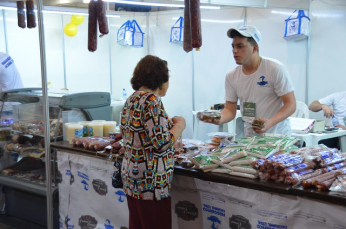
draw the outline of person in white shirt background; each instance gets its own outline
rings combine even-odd
[[[326,126],[332,126],[331,121],[331,117],[335,116],[339,124],[338,124],[333,127],[340,128],[346,130],[344,118],[346,117],[346,91],[342,91],[344,92],[339,92],[331,94],[321,99],[312,102],[309,106],[309,110],[316,112],[323,111],[325,117],[329,119],[326,123]],[[340,145],[339,138],[330,138],[332,139],[328,139],[320,141],[319,143],[325,144],[327,146],[332,148],[336,148],[340,149]]]
[[[259,55],[259,50],[261,39],[261,35],[255,26],[245,25],[238,29],[231,28],[227,32],[227,36],[233,39],[232,45],[235,62],[239,65],[226,75],[225,86],[225,98],[226,102],[219,121],[205,121],[215,124],[222,124],[231,121],[235,118],[238,98],[240,101],[240,105],[242,116],[244,121],[244,135],[249,136],[260,135],[264,133],[275,133],[284,134],[290,137],[291,133],[290,123],[287,118],[296,111],[296,101],[294,93],[294,89],[287,69],[283,64],[274,59],[263,57]],[[265,123],[264,129],[256,130],[252,129],[250,122],[255,118]]]
[[[346,91],[342,91],[344,92],[337,92],[329,95],[321,99],[314,101],[309,105],[309,109],[314,112],[318,112],[322,110],[323,110],[324,114],[325,117],[330,119],[331,117],[335,116],[337,119],[339,124],[334,126],[346,130],[345,124],[346,110]]]
[[[15,89],[19,88],[23,88],[23,84],[19,73],[14,61],[11,56],[5,53],[0,52],[0,92],[3,92],[7,90]],[[9,104],[5,103],[3,110],[5,113],[12,110],[12,105],[10,102]]]

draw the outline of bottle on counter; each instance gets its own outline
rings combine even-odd
[[[338,120],[335,116],[334,114],[332,117],[332,123],[333,127],[334,127],[339,124],[339,121]]]

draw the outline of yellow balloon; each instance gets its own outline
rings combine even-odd
[[[84,15],[72,15],[71,18],[71,23],[76,25],[77,26],[83,23],[84,19]]]
[[[70,24],[66,24],[64,28],[64,33],[68,36],[72,37],[76,35],[78,31],[77,26],[75,24],[69,23]]]

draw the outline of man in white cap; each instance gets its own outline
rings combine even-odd
[[[227,36],[233,39],[232,45],[234,58],[238,66],[226,75],[225,84],[225,107],[222,111],[222,116],[219,122],[211,122],[215,124],[221,124],[226,123],[234,119],[236,114],[238,98],[240,101],[240,106],[242,115],[244,122],[244,132],[245,136],[261,135],[263,133],[278,133],[290,136],[291,132],[290,124],[287,118],[295,112],[296,108],[296,102],[293,88],[288,71],[284,65],[276,60],[259,56],[259,48],[261,41],[261,34],[254,26],[246,25],[238,29],[231,28],[227,32]],[[251,123],[255,118],[264,123],[264,127],[257,129],[252,127]]]

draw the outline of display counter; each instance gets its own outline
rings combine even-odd
[[[245,228],[291,228],[346,228],[346,222],[341,213],[346,211],[346,195],[327,191],[319,191],[311,189],[294,188],[290,185],[270,181],[262,182],[257,179],[251,179],[232,176],[227,174],[209,173],[176,165],[174,173],[172,197],[172,206],[173,228],[210,228],[219,224],[219,228],[240,228],[232,226],[242,224]],[[70,155],[70,164],[71,174],[74,161],[85,166],[93,164],[104,164],[104,169],[108,168],[112,169],[106,159],[109,155],[105,153],[99,153],[74,146],[66,142],[51,143],[51,147],[65,155]],[[108,171],[106,176],[95,179],[108,183],[108,192],[115,194],[116,198],[123,201],[105,207],[122,209],[113,209],[114,213],[112,220],[108,219],[113,226],[125,226],[114,223],[119,219],[115,215],[128,214],[123,191],[109,186],[110,178]],[[70,225],[75,225],[83,215],[93,215],[82,211]],[[64,185],[62,190],[59,185],[59,193],[62,198],[68,198],[66,193],[62,195],[61,191],[72,190]],[[102,217],[102,212],[97,212],[98,216],[93,216],[99,224]],[[82,166],[79,171],[72,172],[82,178]],[[91,162],[88,158],[96,159],[100,162]],[[257,226],[245,227],[248,224]],[[89,177],[88,182],[93,182]],[[83,195],[82,190],[78,194]],[[84,183],[80,181],[75,184]],[[64,213],[60,211],[60,216]],[[113,202],[112,198],[108,201]],[[313,225],[312,227],[306,225]]]

